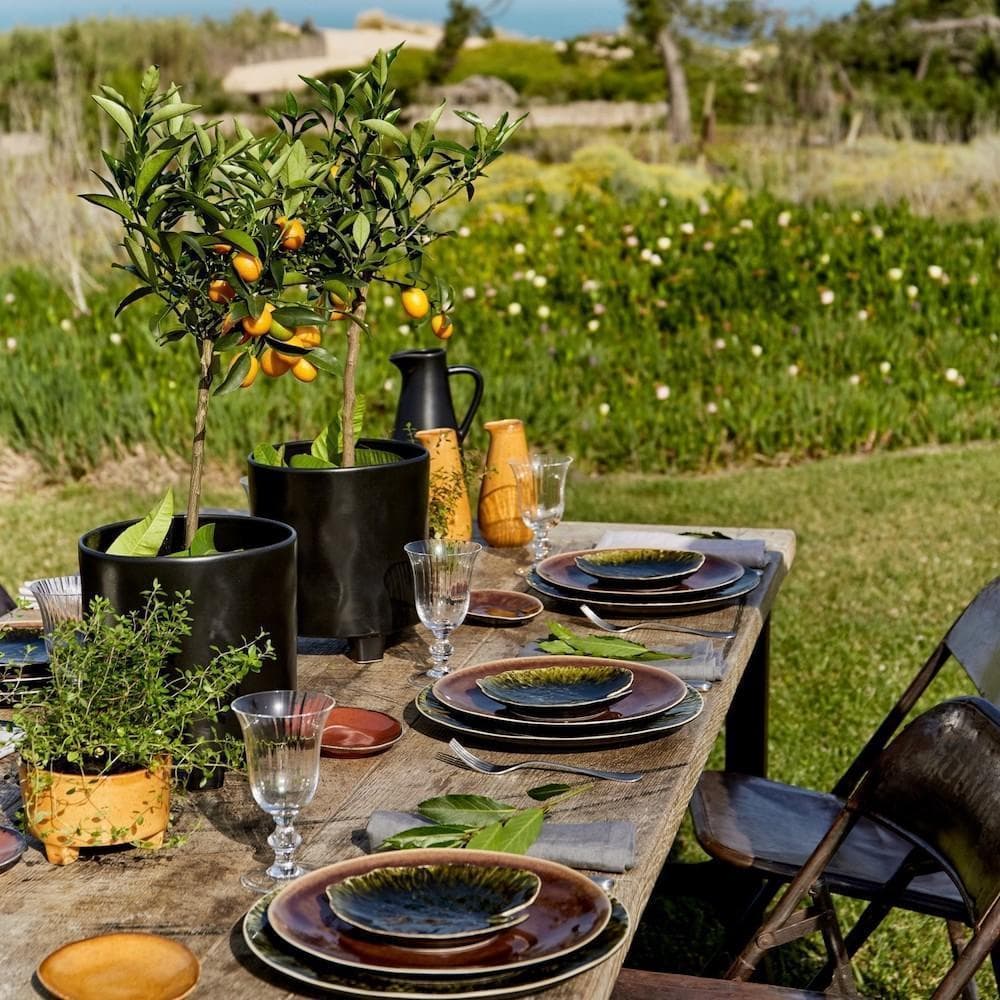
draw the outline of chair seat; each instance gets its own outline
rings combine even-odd
[[[685,997],[694,1000],[787,1000],[825,1000],[824,994],[763,984],[704,979],[690,976],[658,973],[622,968],[610,1000],[680,1000]]]
[[[825,834],[842,806],[842,801],[831,795],[736,772],[704,772],[690,804],[697,839],[710,856],[732,865],[752,869],[790,881]],[[862,817],[823,875],[832,892],[869,900],[896,871],[911,849],[905,840],[880,825]],[[949,877],[942,872],[916,878],[895,905],[903,908],[959,921],[967,921],[966,908],[959,893]]]

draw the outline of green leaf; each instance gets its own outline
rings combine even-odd
[[[359,212],[355,219],[352,228],[352,235],[356,245],[360,250],[364,247],[368,240],[371,230],[371,225],[367,217]]]
[[[155,93],[159,85],[160,76],[158,67],[152,64],[144,73],[141,80],[140,91],[140,99],[144,103],[151,95]]]
[[[538,648],[549,654],[560,655],[572,655],[577,652],[573,646],[561,639],[547,640],[538,642]]]
[[[542,808],[536,807],[522,810],[504,823],[493,823],[476,832],[469,840],[467,845],[469,849],[489,850],[517,854],[525,854],[539,836],[544,822],[544,812]]]
[[[253,450],[252,457],[255,462],[262,465],[280,467],[283,465],[283,456],[281,452],[268,443],[263,443],[257,445]]]
[[[121,300],[115,310],[114,315],[116,317],[126,308],[135,302],[153,293],[152,288],[145,286],[141,286],[128,294]]]
[[[290,459],[289,464],[292,468],[311,469],[329,469],[338,468],[335,464],[316,457],[310,454],[296,454]]]
[[[81,194],[80,197],[86,201],[109,210],[129,221],[133,221],[133,214],[131,208],[121,199],[101,194]]]
[[[225,395],[238,389],[251,370],[251,360],[249,352],[243,352],[228,370],[225,377],[215,390],[213,395],[220,396]]]
[[[149,120],[149,126],[154,126],[199,109],[202,106],[180,102],[164,104],[153,113]]]
[[[321,347],[314,347],[309,353],[309,360],[319,370],[332,374],[339,374],[339,368],[336,357],[331,354],[325,349]]]
[[[157,178],[176,153],[174,149],[160,149],[148,157],[143,164],[136,179],[135,186],[135,198],[140,200],[150,186]]]
[[[690,659],[690,654],[673,654],[653,651],[641,644],[615,636],[603,636],[579,634],[555,621],[549,624],[551,634],[559,641],[571,647],[572,651],[579,655],[634,660]],[[539,643],[540,647],[548,652],[553,652],[548,643]],[[560,646],[558,652],[564,651]]]
[[[216,553],[214,537],[215,533],[215,523],[211,523],[200,526],[197,530],[191,544],[189,551],[190,555],[196,557]]]
[[[324,326],[328,322],[328,318],[304,305],[281,306],[273,312],[272,319],[281,325],[290,328],[301,326]]]
[[[127,140],[131,142],[134,138],[134,126],[131,114],[119,104],[107,98],[92,94],[92,99],[108,114],[124,134]]]
[[[401,456],[394,453],[364,446],[359,446],[355,453],[355,465],[361,467],[371,467],[392,464],[401,461]]]
[[[210,218],[224,226],[228,225],[228,218],[218,207],[211,202],[192,193],[186,191],[181,193],[182,197],[190,203],[202,214]]]
[[[173,514],[173,496],[172,489],[168,488],[162,498],[147,514],[142,520],[124,530],[112,543],[106,551],[111,555],[134,556],[156,556],[159,551],[170,528]]]
[[[221,230],[217,235],[223,240],[254,256],[259,256],[259,251],[256,244],[249,234],[241,230],[227,228]]]
[[[361,121],[361,125],[375,132],[383,137],[391,140],[401,146],[405,146],[407,142],[406,136],[399,128],[389,122],[382,119],[370,118]]]
[[[310,448],[310,454],[315,457],[325,462],[329,462],[328,439],[329,428],[327,426],[313,441]]]
[[[526,794],[535,801],[546,801],[551,798],[559,796],[573,790],[574,786],[563,783],[552,783],[536,787],[528,790]]]
[[[415,827],[398,833],[384,840],[378,850],[398,850],[402,849],[462,847],[469,835],[469,827],[455,824],[435,824],[435,825]]]
[[[356,398],[352,416],[352,430],[355,441],[359,439],[363,430],[364,418],[367,407],[367,402],[365,396],[360,396]],[[337,444],[338,451],[342,452],[344,444],[343,421],[343,413],[341,409],[337,416],[338,433]]]
[[[508,819],[518,811],[516,807],[505,804],[484,796],[472,795],[449,795],[425,800],[418,805],[417,810],[421,816],[438,823],[478,826]]]

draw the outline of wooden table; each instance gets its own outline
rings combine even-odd
[[[178,828],[190,834],[185,845],[152,853],[128,849],[86,852],[76,864],[62,869],[49,865],[35,845],[0,880],[0,933],[4,942],[4,974],[0,979],[0,1000],[44,994],[32,975],[40,960],[55,947],[81,937],[121,930],[155,931],[185,941],[203,962],[197,997],[237,1000],[321,995],[298,991],[260,965],[243,946],[239,921],[254,898],[240,887],[239,874],[271,859],[266,839],[273,826],[251,799],[244,778],[230,774],[222,791],[197,793],[186,803]],[[738,636],[725,644],[726,674],[707,695],[704,714],[678,732],[655,742],[565,757],[602,768],[646,771],[639,784],[602,783],[558,808],[555,820],[580,821],[628,817],[637,823],[638,864],[616,880],[614,891],[638,922],[716,737],[726,724],[728,765],[760,773],[766,769],[767,711],[767,637],[770,611],[794,556],[795,536],[787,530],[726,529],[727,534],[765,538],[772,555],[762,584],[741,604],[683,621],[713,628],[738,627]],[[426,632],[418,627],[377,664],[359,665],[340,655],[318,652],[299,657],[299,686],[329,691],[342,704],[362,705],[401,716],[409,727],[398,746],[385,755],[361,760],[322,760],[319,792],[297,825],[304,838],[301,859],[315,866],[359,854],[360,833],[373,809],[414,807],[424,797],[457,792],[480,793],[524,805],[524,790],[547,779],[537,771],[497,777],[465,772],[437,760],[442,737],[418,718],[411,702],[422,681],[414,676],[415,664],[427,665]],[[526,643],[547,633],[546,623],[558,618],[579,625],[581,620],[548,611],[524,628],[500,629],[465,626],[455,634],[455,667],[518,653]],[[608,998],[625,954],[624,948],[602,966],[545,993],[547,1000]],[[485,550],[477,566],[475,586],[512,586],[522,551]],[[591,546],[610,524],[566,523],[554,531],[553,542],[563,549]],[[0,804],[11,817],[18,804],[13,757],[1,761]],[[639,641],[664,641],[664,633],[635,633]]]

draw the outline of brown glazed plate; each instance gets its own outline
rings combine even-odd
[[[554,862],[519,855],[462,849],[401,850],[364,856],[321,868],[298,879],[277,893],[266,913],[272,930],[289,946],[343,967],[382,974],[448,977],[503,973],[558,959],[596,939],[608,924],[612,909],[607,895],[580,873]],[[542,881],[540,893],[528,909],[528,919],[473,947],[443,954],[432,949],[396,945],[368,939],[333,915],[326,895],[328,885],[387,866],[457,864],[509,867],[536,873]]]
[[[331,712],[324,730],[321,752],[322,756],[341,759],[366,757],[381,753],[395,745],[401,738],[403,733],[401,723],[385,713],[358,707],[337,705]]]
[[[0,825],[0,872],[4,871],[18,860],[26,849],[27,844],[23,835],[15,829]]]
[[[470,604],[466,619],[471,622],[496,626],[516,626],[526,623],[538,615],[544,607],[541,601],[532,595],[510,590],[473,590],[470,594]]]
[[[581,733],[620,727],[658,715],[678,704],[685,696],[687,687],[681,679],[663,667],[638,662],[571,655],[548,655],[544,656],[508,658],[465,667],[438,680],[431,688],[437,701],[453,712],[469,717],[497,722],[526,731],[555,735],[569,731]],[[632,687],[624,697],[585,718],[545,718],[518,713],[514,708],[493,699],[479,687],[478,680],[503,672],[565,666],[592,666],[596,663],[622,667],[632,672]]]
[[[37,968],[38,977],[44,987],[61,1000],[177,1000],[190,994],[196,986],[200,971],[198,959],[183,943],[159,935],[146,933],[112,933],[71,942],[48,955]]]
[[[744,567],[740,564],[713,556],[707,556],[701,568],[690,576],[664,587],[651,587],[617,586],[586,573],[576,563],[577,558],[594,554],[594,549],[555,554],[539,562],[535,570],[539,577],[562,590],[584,594],[588,597],[603,597],[607,599],[641,599],[655,604],[659,599],[678,600],[706,595],[729,585],[740,579],[744,573]]]

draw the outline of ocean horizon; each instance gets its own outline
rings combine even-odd
[[[330,0],[275,0],[271,2],[250,0],[125,0],[4,0],[0,5],[0,31],[22,26],[47,26],[94,17],[120,16],[143,17],[185,16],[197,19],[210,16],[214,19],[225,19],[241,9],[273,9],[285,20],[296,24],[311,19],[317,26],[335,28],[352,27],[359,12],[377,8],[391,15],[412,20],[439,21],[444,15],[448,0]],[[625,0],[510,0],[506,10],[494,18],[499,28],[529,36],[560,38],[591,31],[616,29],[625,22]],[[791,19],[802,23],[844,14],[855,7],[855,0],[822,0],[812,3],[788,1],[774,5],[786,11]]]

